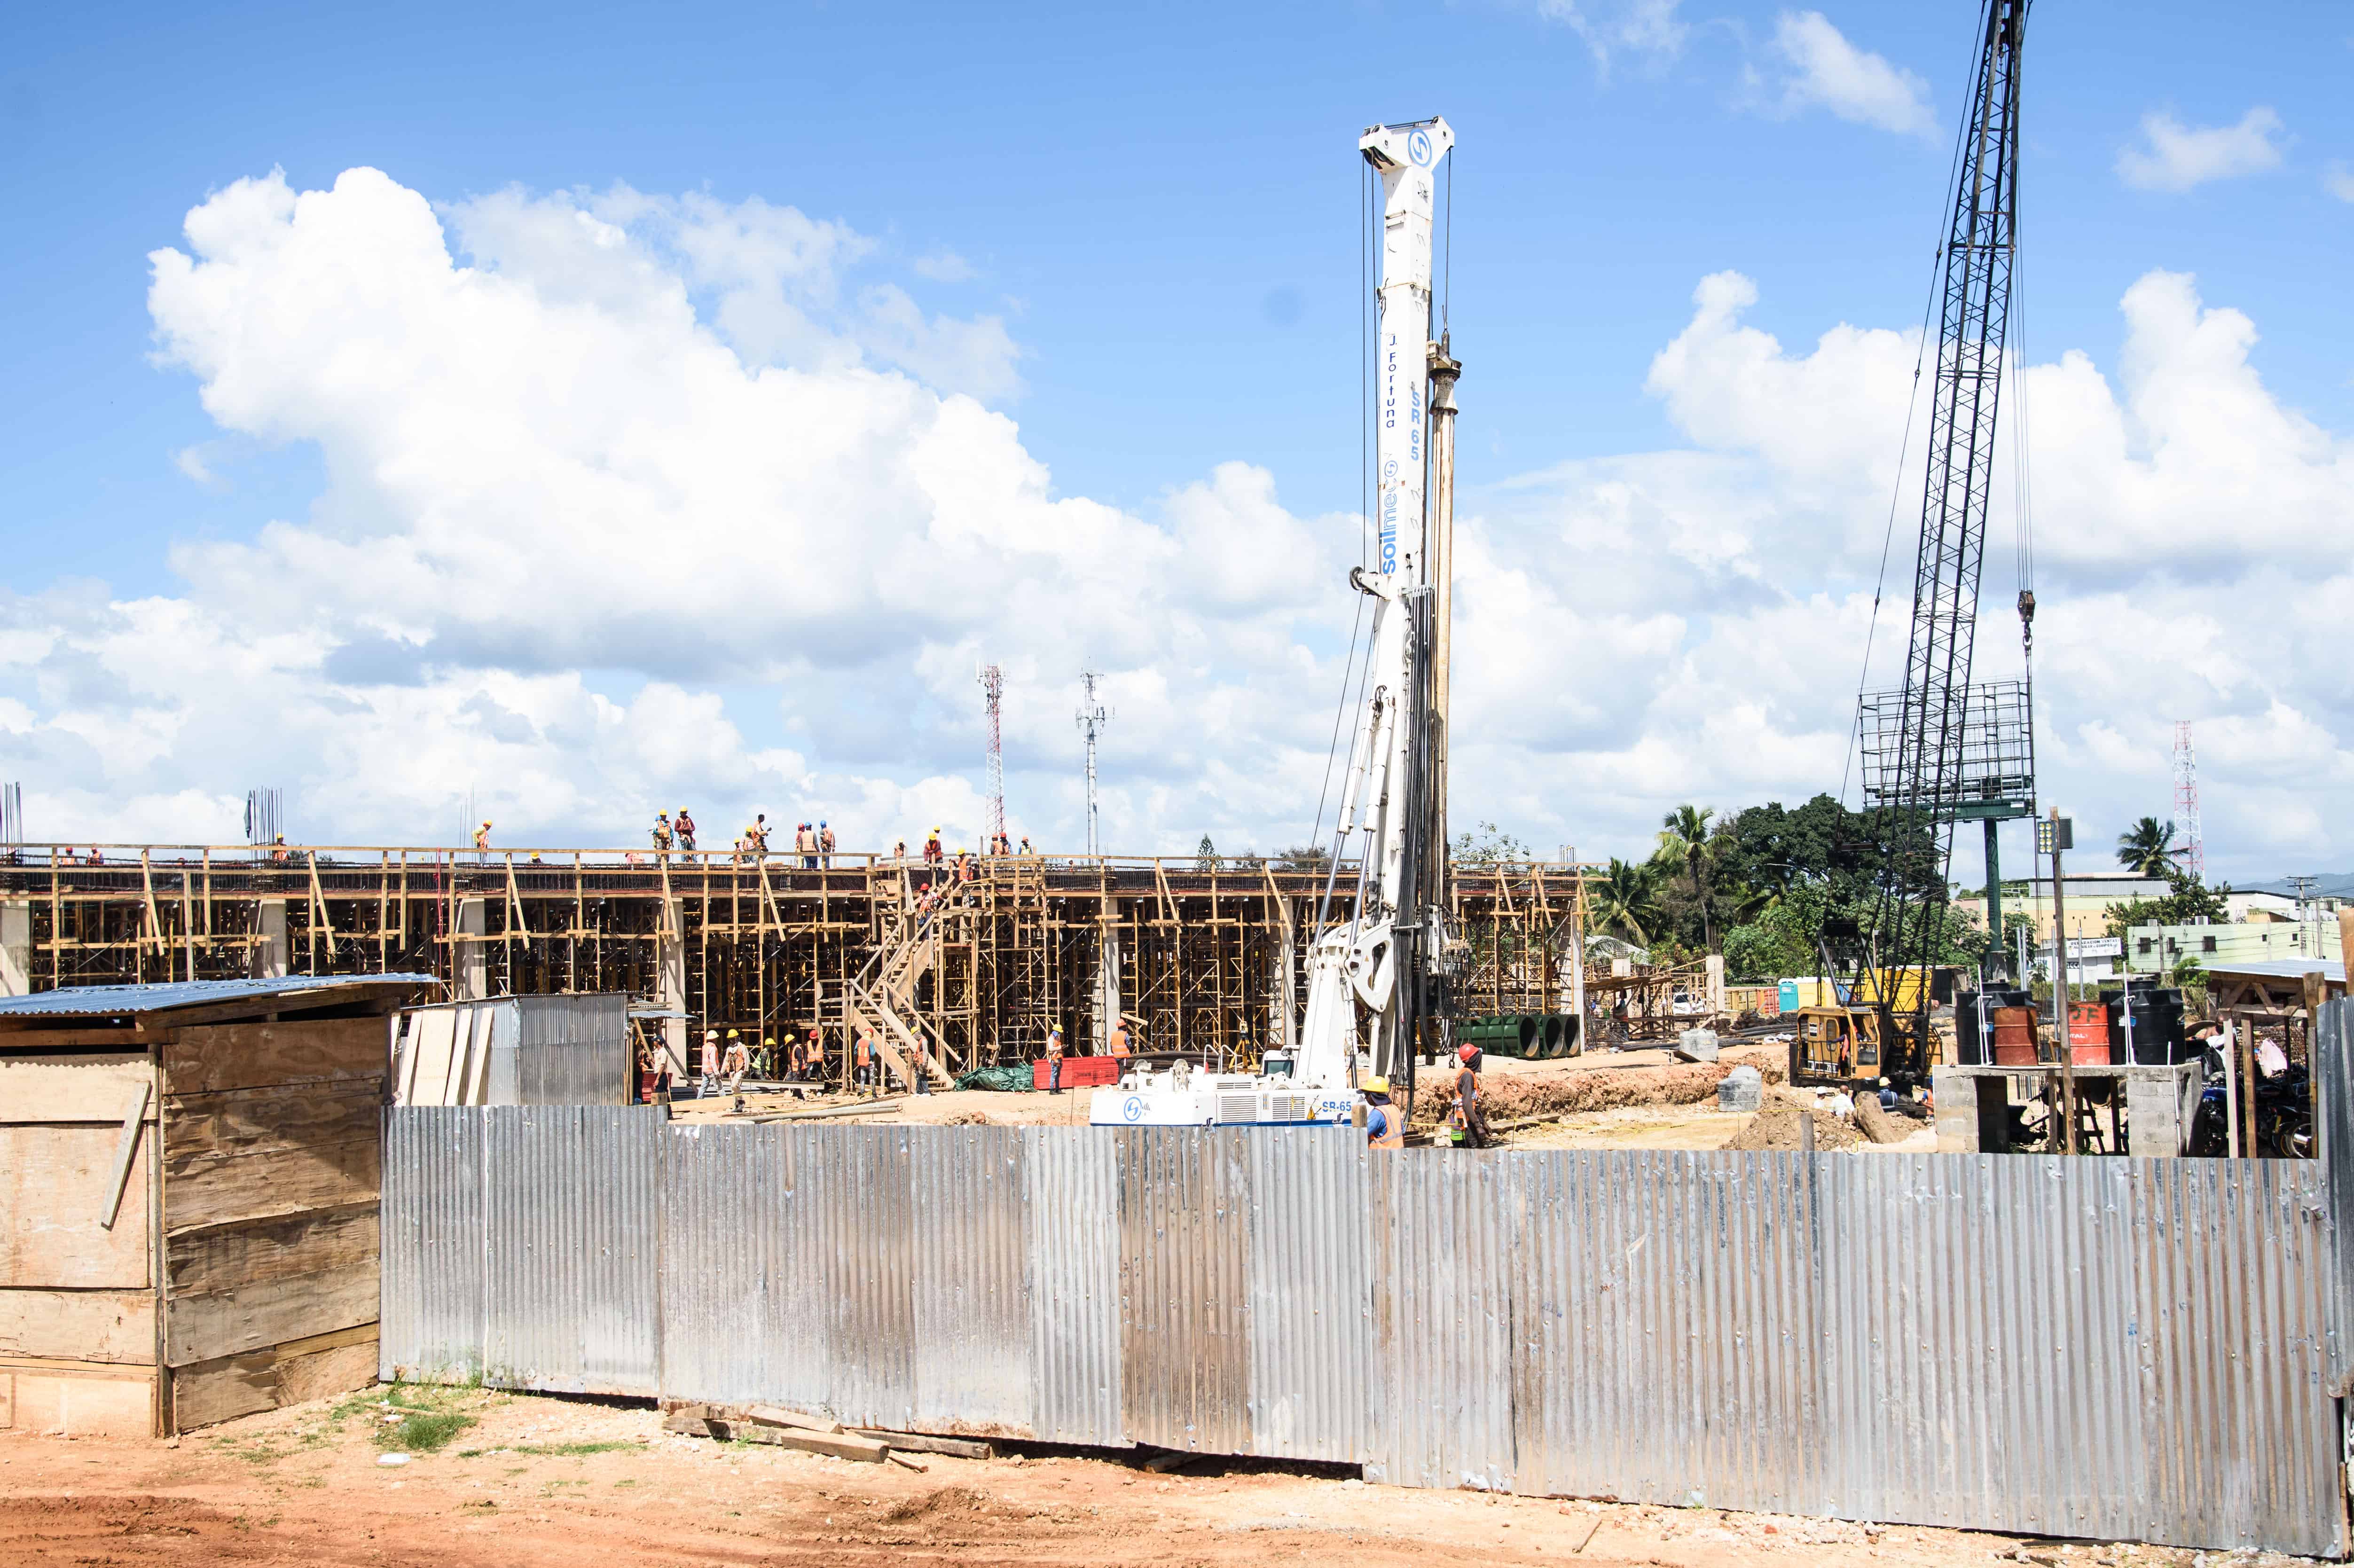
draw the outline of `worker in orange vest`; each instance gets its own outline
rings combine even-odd
[[[1405,1125],[1404,1112],[1391,1101],[1389,1080],[1384,1076],[1376,1075],[1367,1079],[1362,1088],[1368,1111],[1365,1123],[1368,1147],[1381,1149],[1403,1148]]]
[[[1455,1102],[1451,1121],[1463,1134],[1462,1141],[1476,1149],[1489,1147],[1492,1140],[1479,1098],[1479,1053],[1475,1046],[1467,1044],[1458,1047],[1457,1054],[1458,1064],[1454,1081]]]
[[[1130,1053],[1129,1031],[1124,1022],[1116,1022],[1109,1041],[1109,1054],[1116,1059],[1125,1059]]]
[[[1065,1049],[1061,1029],[1057,1026],[1051,1029],[1046,1043],[1045,1054],[1048,1065],[1049,1093],[1058,1095],[1062,1093],[1061,1077]]]
[[[872,1054],[871,1027],[863,1025],[857,1034],[854,1045],[854,1085],[861,1086],[871,1086]]]

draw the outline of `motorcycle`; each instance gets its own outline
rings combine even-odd
[[[2258,1079],[2254,1086],[2254,1148],[2248,1152],[2271,1158],[2310,1159],[2315,1155],[2315,1139],[2308,1075],[2305,1067],[2294,1065],[2281,1074]],[[2222,1081],[2221,1053],[2209,1052],[2210,1078],[2195,1112],[2189,1152],[2197,1157],[2223,1157],[2230,1150],[2230,1111]]]

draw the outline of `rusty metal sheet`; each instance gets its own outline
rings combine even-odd
[[[1025,1139],[1021,1128],[949,1127],[917,1129],[909,1143],[914,1407],[912,1430],[978,1436],[1032,1436],[1034,1404],[1031,1368],[1032,1322]]]
[[[1249,1164],[1246,1129],[1110,1129],[1119,1159],[1123,1427],[1132,1441],[1174,1449],[1231,1454],[1247,1452],[1251,1439],[1248,1407],[1249,1345],[1246,1285]]]
[[[1115,1141],[1091,1128],[1023,1129],[1031,1292],[1031,1364],[1034,1382],[1034,1428],[1039,1439],[1122,1446],[1129,1441],[1122,1425],[1119,1180]]]

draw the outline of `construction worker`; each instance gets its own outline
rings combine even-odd
[[[925,862],[928,865],[938,865],[944,862],[944,850],[940,835],[942,830],[936,824],[930,831],[924,846],[923,853]]]
[[[697,1095],[708,1094],[715,1088],[721,1058],[720,1036],[716,1030],[706,1030],[703,1037]]]
[[[1062,1093],[1061,1077],[1065,1051],[1063,1034],[1058,1025],[1050,1029],[1046,1043],[1045,1056],[1048,1066],[1049,1093],[1056,1095]]]
[[[687,808],[681,808],[676,816],[674,829],[678,846],[684,853],[693,853],[695,849],[695,826]]]
[[[803,842],[803,869],[818,869],[820,836],[814,826],[804,822],[801,836]]]
[[[1479,1097],[1479,1069],[1481,1064],[1479,1051],[1467,1043],[1457,1049],[1458,1065],[1454,1079],[1454,1106],[1450,1114],[1451,1124],[1464,1134],[1463,1140],[1474,1148],[1487,1148],[1492,1141]]]
[[[1391,1102],[1389,1080],[1384,1076],[1377,1075],[1368,1078],[1363,1086],[1363,1094],[1367,1108],[1365,1124],[1368,1147],[1397,1150],[1405,1145],[1405,1118],[1403,1111]]]
[[[1126,1059],[1130,1054],[1129,1033],[1124,1020],[1116,1020],[1109,1040],[1109,1054],[1116,1059]]]
[[[489,837],[493,824],[491,821],[485,819],[473,834],[473,842],[475,849],[486,861],[490,847]]]
[[[748,1051],[736,1030],[728,1032],[726,1050],[723,1058],[722,1070],[726,1093],[733,1094],[737,1091],[749,1070],[750,1064]]]
[[[776,1042],[773,1036],[765,1036],[756,1062],[756,1073],[762,1081],[771,1081],[777,1073],[779,1062]]]
[[[907,842],[903,837],[895,842],[893,854],[894,860],[903,864],[907,857]]]
[[[666,855],[672,847],[673,840],[673,830],[666,811],[658,811],[657,821],[650,832],[653,847],[659,855]]]
[[[818,825],[818,847],[821,856],[821,863],[823,868],[830,869],[836,844],[835,835],[824,821],[821,820]]]
[[[871,1025],[861,1025],[854,1042],[854,1087],[866,1087],[870,1086],[872,1074],[873,1047]]]
[[[291,860],[291,853],[287,849],[283,833],[274,836],[270,859],[274,862],[282,863]],[[70,851],[67,858],[70,859]]]
[[[1029,839],[1025,833],[1021,840],[1017,853],[1023,857],[1030,857],[1034,854]]]

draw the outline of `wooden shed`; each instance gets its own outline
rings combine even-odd
[[[380,1143],[390,1011],[440,989],[430,976],[370,975],[68,988],[0,1000],[0,1427],[155,1436],[370,1383],[376,1371]]]

